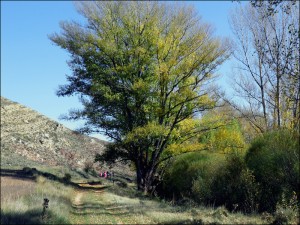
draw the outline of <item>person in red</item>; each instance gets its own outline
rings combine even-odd
[[[107,172],[104,172],[103,175],[104,178],[107,178]]]

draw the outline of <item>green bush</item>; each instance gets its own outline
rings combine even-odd
[[[214,179],[221,169],[219,168],[223,168],[225,163],[226,162],[224,157],[222,158],[216,158],[213,154],[210,158],[205,161],[202,162],[201,171],[201,172],[197,174],[197,176],[193,181],[191,192],[194,200],[199,203],[203,203],[209,205],[214,204],[213,197],[212,186],[215,179]]]
[[[250,170],[252,170],[255,177],[260,186],[261,192],[259,200],[259,210],[262,211],[274,212],[276,209],[276,204],[280,201],[283,194],[290,199],[295,191],[299,200],[299,135],[289,130],[279,130],[268,133],[267,133],[253,142],[246,155],[246,163]]]
[[[257,210],[257,197],[259,193],[259,189],[252,172],[248,169],[242,156],[237,154],[231,154],[226,157],[215,154],[208,153],[204,154],[195,153],[191,153],[181,157],[175,161],[166,174],[164,181],[165,192],[174,195],[168,197],[174,197],[178,200],[188,197],[201,204],[220,206],[224,205],[230,210],[241,210],[245,212],[252,212]]]
[[[67,173],[66,172],[63,178],[63,181],[67,183],[69,183],[71,180],[71,174]]]
[[[213,174],[211,183],[210,184],[210,190],[209,201],[217,206],[224,205],[230,210],[233,211],[238,210],[250,213],[257,210],[257,200],[259,193],[259,188],[251,171],[247,168],[243,158],[237,154],[232,154],[227,157],[226,163]]]
[[[219,154],[207,153],[189,153],[177,158],[167,170],[163,179],[163,189],[164,197],[172,198],[177,201],[186,197],[191,198],[196,202],[208,205],[220,206],[224,205],[228,209],[232,211],[254,212],[258,211],[263,212],[275,212],[277,203],[282,202],[283,195],[285,199],[296,199],[299,205],[299,135],[287,130],[280,130],[265,134],[254,141],[248,151],[245,157],[241,154],[235,153],[229,154],[225,157],[217,156]],[[294,209],[285,208],[294,212]],[[296,194],[296,197],[292,197]]]
[[[165,197],[172,198],[178,200],[184,197],[192,197],[191,188],[195,179],[202,174],[205,170],[205,165],[208,160],[208,155],[200,153],[188,153],[177,158],[172,164],[166,172],[163,179],[163,192],[165,193]]]

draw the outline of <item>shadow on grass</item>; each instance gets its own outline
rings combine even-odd
[[[107,188],[106,186],[100,187],[94,187],[91,185],[95,184],[99,184],[100,183],[96,182],[85,183],[88,184],[92,186],[82,186],[84,183],[78,184],[71,181],[65,177],[59,177],[51,173],[45,172],[40,171],[35,168],[24,167],[22,170],[18,170],[2,169],[0,171],[0,175],[3,176],[7,176],[22,179],[35,180],[37,176],[42,176],[50,180],[56,181],[68,186],[71,186],[78,189],[83,190],[102,190]]]
[[[133,179],[128,176],[115,172],[114,174],[114,178],[116,179],[121,178],[118,180],[123,179],[127,182],[131,183],[134,182],[134,179]]]
[[[86,179],[90,178],[89,177],[89,176],[80,171],[75,170],[76,173],[78,174],[82,177]]]
[[[77,204],[71,203],[72,208],[70,212],[75,215],[86,215],[90,214],[99,215],[103,214],[104,215],[110,215],[114,216],[117,215],[127,215],[132,214],[133,210],[133,206],[126,204],[114,204],[116,203],[109,204],[105,204],[101,202],[96,202],[98,203],[81,203]]]
[[[204,224],[209,225],[217,225],[220,223],[214,223],[216,222],[210,223],[205,223],[200,219],[196,220],[180,220],[168,221],[167,224],[193,224],[204,225]],[[167,223],[157,223],[160,224],[165,224]]]
[[[31,210],[24,213],[15,212],[11,212],[5,213],[1,210],[1,224],[9,225],[12,224],[33,224],[31,225],[40,224],[69,224],[69,221],[68,221],[63,218],[59,218],[55,216],[50,212],[47,213],[47,218],[43,219],[41,215],[43,213],[39,210]]]
[[[105,216],[109,215],[111,216],[126,215],[130,215],[130,213],[128,212],[113,212],[99,211],[101,212],[93,211],[89,212],[85,211],[71,211],[72,214],[77,215],[81,215],[79,216],[86,215],[107,215]]]

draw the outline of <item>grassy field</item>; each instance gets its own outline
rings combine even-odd
[[[78,176],[73,178],[68,182],[58,175],[50,176],[48,173],[37,170],[33,175],[30,171],[6,170],[1,177],[1,224],[166,224],[266,224],[270,222],[267,217],[263,218],[258,215],[245,215],[241,213],[230,213],[224,208],[202,207],[189,205],[181,206],[174,206],[170,203],[157,199],[151,199],[136,191],[134,182],[129,182],[124,179],[119,178],[116,182],[90,176],[88,179]],[[43,208],[43,198],[49,198],[49,207],[46,211],[46,215],[42,216]]]

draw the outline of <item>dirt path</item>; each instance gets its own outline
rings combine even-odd
[[[75,196],[73,201],[72,204],[76,206],[78,205],[82,205],[83,204],[82,199],[83,196],[86,191],[76,190],[75,191]],[[97,190],[91,190],[91,192],[93,192],[97,194],[100,194],[104,192],[104,190],[100,190],[96,189],[98,186],[98,188],[102,187],[102,185],[92,185],[85,183],[80,183],[78,184],[82,187],[92,187],[94,188]]]
[[[130,222],[127,218],[130,211],[130,207],[115,200],[101,185],[91,185],[84,183],[80,184],[80,186],[90,188],[85,190],[77,188],[73,189],[72,194],[71,201],[71,205],[69,213],[69,218],[72,223],[77,224],[125,224]],[[36,191],[37,183],[31,180],[21,179],[13,177],[1,177],[1,204],[5,205],[10,201],[21,196],[30,194]]]
[[[76,194],[73,204],[76,205],[80,205],[83,203],[81,201],[83,194],[82,192],[77,191]]]

